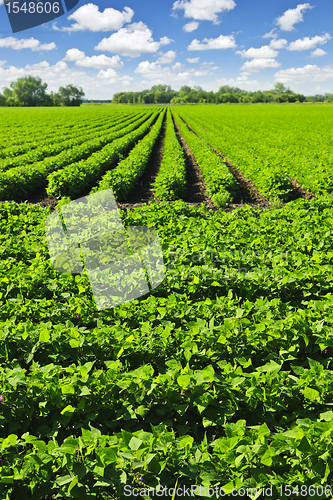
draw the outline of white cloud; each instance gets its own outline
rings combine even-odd
[[[262,58],[264,59],[254,59],[250,61],[246,61],[242,67],[240,69],[245,71],[248,72],[258,72],[267,68],[272,68],[281,66],[281,63],[278,62],[274,59],[266,59]]]
[[[323,49],[317,48],[317,49],[312,52],[311,51],[311,56],[309,57],[318,57],[322,56],[327,55],[327,51],[326,53]]]
[[[291,42],[287,49],[291,51],[297,51],[314,49],[317,45],[322,45],[326,43],[327,43],[327,41],[331,39],[330,35],[327,33],[323,36],[318,36],[318,35],[312,38],[307,37]]]
[[[161,55],[157,60],[158,63],[161,64],[169,64],[173,62],[176,56],[176,52],[171,50]]]
[[[26,39],[17,39],[13,37],[8,37],[0,39],[0,47],[5,48],[11,48],[15,50],[27,49],[31,49],[33,51],[52,50],[57,48],[54,42],[46,44],[41,44],[40,41],[34,38]]]
[[[185,17],[194,19],[199,20],[205,20],[212,21],[216,24],[219,22],[217,14],[218,14],[224,11],[232,10],[237,4],[232,0],[188,0],[190,1],[182,0],[178,0],[174,2],[172,10],[183,9]]]
[[[274,49],[281,49],[285,48],[288,43],[286,39],[274,39],[276,40],[271,40],[269,47],[273,48]]]
[[[245,71],[243,74],[236,78],[225,78],[217,79],[213,82],[211,82],[209,89],[216,91],[222,86],[227,85],[233,87],[246,88],[249,90],[256,90],[262,88],[261,84],[256,80],[248,80],[249,73],[248,75]]]
[[[130,7],[124,7],[123,13],[112,8],[106,8],[103,12],[99,12],[99,6],[89,3],[81,7],[66,19],[75,21],[77,22],[68,28],[62,28],[61,30],[71,32],[87,30],[93,32],[118,30],[126,23],[131,22],[134,12]],[[60,30],[54,24],[53,29]]]
[[[75,86],[82,87],[86,98],[91,99],[111,99],[113,94],[128,86],[128,82],[133,78],[127,75],[121,76],[116,73],[114,69],[110,68],[99,72],[97,76],[87,74],[84,69],[68,68],[66,61],[60,61],[51,66],[46,60],[36,64],[28,65],[22,68],[12,66],[6,67],[0,67],[0,89],[4,86],[8,87],[10,83],[18,78],[30,75],[34,77],[39,77],[48,84],[47,92],[54,91],[58,91],[59,86],[65,86],[70,83]]]
[[[126,86],[130,85],[130,83],[133,79],[133,77],[127,76],[120,76],[113,68],[109,68],[107,69],[101,69],[97,75],[98,80],[99,79],[110,84],[117,83],[118,85],[121,84]]]
[[[104,55],[94,56],[90,57],[86,56],[84,52],[78,49],[74,48],[67,50],[64,60],[67,61],[74,61],[76,66],[83,67],[99,69],[110,68],[118,68],[124,66],[118,55],[110,57]]]
[[[144,77],[145,81],[141,82],[146,85],[148,80],[150,85],[155,84],[163,83],[180,85],[187,84],[191,86],[196,84],[191,78],[190,72],[177,72],[180,67],[180,63],[176,63],[172,68],[168,67],[161,67],[157,62],[141,61],[137,67],[134,72]]]
[[[202,69],[202,70],[195,71],[193,74],[195,75],[193,76],[206,76],[212,73],[209,72],[209,70],[205,69],[207,70]]]
[[[179,71],[181,70],[183,65],[179,62],[177,62],[171,67],[173,71]]]
[[[236,51],[236,53],[241,55],[242,58],[249,58],[264,59],[268,59],[276,57],[278,54],[278,52],[274,50],[270,47],[266,45],[259,48],[254,48],[252,47],[245,51],[246,50],[240,51]]]
[[[188,23],[183,26],[183,30],[187,32],[191,32],[197,29],[199,25],[199,23],[195,21],[193,21]]]
[[[263,34],[263,38],[277,38],[278,34],[277,36],[277,33],[275,33],[276,29],[275,27],[272,31],[271,29],[271,32],[267,33],[264,35]]]
[[[157,52],[162,45],[169,44],[172,40],[167,37],[162,37],[159,42],[155,42],[152,37],[152,32],[144,23],[140,22],[129,25],[125,28],[122,28],[117,32],[113,34],[108,38],[104,38],[95,48],[95,50],[104,50],[125,56],[134,57],[132,58],[138,57],[143,53],[152,53]]]
[[[237,47],[233,35],[223,36],[225,35],[221,35],[215,39],[211,38],[211,39],[204,38],[203,43],[196,39],[195,38],[187,48],[190,51],[198,50],[221,49],[225,49]]]
[[[299,83],[320,82],[329,80],[333,79],[333,65],[319,66],[309,64],[302,68],[292,68],[285,70],[281,70],[274,75],[274,78],[278,81],[284,83]]]
[[[201,57],[197,57],[195,58],[187,58],[187,62],[192,63],[198,63],[200,58]]]
[[[295,9],[289,9],[281,16],[275,21],[280,27],[281,30],[286,31],[292,31],[294,28],[294,24],[298,23],[303,21],[303,12],[309,9],[313,8],[308,2],[303,4],[299,4]]]

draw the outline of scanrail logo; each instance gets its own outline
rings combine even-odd
[[[85,266],[98,311],[113,307],[140,297],[148,293],[155,288],[163,281],[165,274],[164,261],[159,239],[156,231],[152,228],[137,226],[130,226],[125,229],[119,213],[112,189],[107,189],[76,200],[61,207],[61,214],[57,211],[51,214],[46,220],[45,225],[46,237],[52,266],[58,271],[74,274],[82,273]]]
[[[65,12],[62,4],[62,0],[38,0],[34,1],[30,0],[5,0],[4,2],[9,20],[13,33],[18,32],[41,25],[57,18],[65,14]],[[78,4],[79,0],[64,0],[66,11],[68,12],[74,8]]]

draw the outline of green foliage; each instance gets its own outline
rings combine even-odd
[[[113,191],[116,200],[121,201],[125,199],[129,194],[133,192],[148,163],[152,150],[161,131],[163,121],[165,113],[165,108],[160,113],[156,122],[152,127],[150,131],[131,151],[127,157],[119,162],[116,168],[107,172],[98,183],[98,187],[94,187],[91,192],[107,189],[111,187]]]
[[[159,484],[165,486],[223,488],[230,494],[233,488],[274,488],[268,498],[281,499],[279,487],[290,484],[293,492],[287,498],[298,499],[296,488],[312,485],[311,498],[327,498],[316,494],[332,483],[332,370],[333,350],[332,241],[333,209],[331,203],[322,199],[309,202],[300,200],[286,205],[283,210],[256,211],[248,207],[228,213],[191,207],[182,202],[145,206],[122,214],[124,226],[147,225],[156,228],[160,236],[167,272],[165,281],[150,295],[97,314],[86,276],[61,274],[50,268],[43,226],[50,209],[6,202],[0,205],[0,397],[0,497],[9,499],[22,498],[34,500],[56,495],[61,498],[105,498],[124,499],[124,486],[154,488]]]
[[[158,173],[153,186],[155,193],[155,197],[162,200],[173,201],[183,196],[186,190],[186,165],[183,150],[176,135],[170,110],[168,108],[167,116],[166,131],[163,149],[163,156]]]
[[[4,168],[11,162],[19,163],[21,166],[10,168],[8,171],[0,172],[0,199],[21,199],[35,192],[36,190],[47,186],[49,173],[54,172],[54,176],[50,178],[52,182],[48,188],[50,194],[62,195],[62,191],[56,184],[56,179],[66,172],[65,167],[72,170],[79,167],[85,159],[106,157],[113,141],[123,136],[145,121],[152,113],[146,113],[137,115],[135,114],[116,121],[114,125],[110,124],[101,134],[97,132],[95,138],[90,139],[91,134],[86,135],[86,141],[81,142],[81,133],[78,141],[70,140],[72,146],[67,149],[63,150],[63,145],[60,146],[61,153],[46,158],[38,162],[30,164],[29,162],[35,153],[28,154],[28,159],[25,154],[11,159],[5,159],[3,163]],[[55,145],[54,148],[46,148],[45,155],[55,151],[59,151]],[[42,156],[44,147],[40,147],[36,154]],[[60,170],[59,176],[56,175],[56,170]],[[24,157],[21,164],[21,156]],[[24,166],[25,161],[28,163]]]
[[[71,164],[60,170],[51,173],[48,177],[48,185],[46,190],[48,194],[58,197],[63,196],[69,196],[73,198],[81,194],[83,190],[89,188],[109,169],[115,166],[120,159],[122,155],[127,153],[135,144],[139,140],[143,138],[159,113],[159,111],[152,114],[150,111],[149,117],[145,116],[141,120],[142,124],[137,128],[138,122],[135,122],[127,127],[122,129],[118,136],[120,138],[111,142],[100,151],[91,154],[87,160],[82,161]]]
[[[202,171],[208,190],[208,192],[211,197],[218,206],[223,207],[228,201],[233,199],[237,191],[237,182],[226,165],[225,161],[212,150],[210,146],[199,137],[189,130],[187,126],[180,117],[178,115],[177,123],[183,136],[190,148],[198,164]]]

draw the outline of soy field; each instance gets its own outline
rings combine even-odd
[[[0,108],[0,383],[0,500],[94,499],[98,500],[202,498],[289,499],[333,499],[333,371],[333,231],[333,108],[328,105],[285,104],[259,105],[108,105],[71,108]],[[64,217],[66,204],[109,190],[113,192],[125,230],[141,225],[157,232],[163,256],[165,276],[162,282],[148,293],[114,307],[98,311],[87,272],[60,272],[52,265],[46,234],[46,221],[53,213]]]

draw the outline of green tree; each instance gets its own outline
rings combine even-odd
[[[274,87],[274,91],[272,91],[276,94],[281,94],[287,92],[289,89],[286,88],[283,83],[279,82],[277,82]]]
[[[40,106],[49,103],[47,94],[46,93],[47,84],[45,83],[43,84],[41,79],[29,75],[18,79],[10,84],[10,88],[12,92],[12,96],[15,105],[22,106]]]
[[[14,106],[15,104],[13,96],[13,94],[12,90],[6,87],[5,87],[3,91],[3,94],[5,98],[6,105],[9,106]]]
[[[74,85],[70,84],[65,87],[60,86],[58,92],[59,99],[62,106],[79,106],[82,102],[82,98],[85,94],[80,86],[79,88],[72,86]]]

